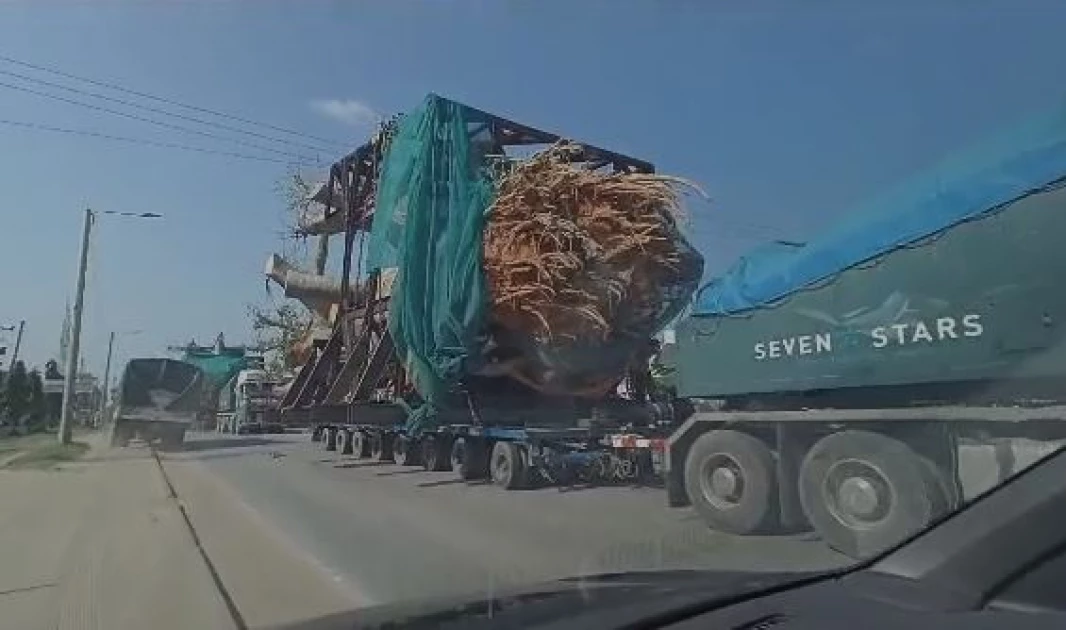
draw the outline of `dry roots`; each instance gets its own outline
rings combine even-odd
[[[667,298],[664,293],[687,275],[686,245],[678,235],[676,225],[680,212],[678,186],[688,183],[675,178],[646,174],[600,174],[570,163],[568,158],[577,147],[565,143],[554,146],[515,166],[497,179],[497,199],[490,209],[483,243],[492,321],[508,330],[532,336],[540,342],[564,339],[593,338],[605,339],[612,334],[645,334],[661,313]]]

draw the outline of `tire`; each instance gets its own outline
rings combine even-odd
[[[312,427],[311,436],[311,442],[318,442],[322,441],[323,437],[323,427],[319,426]]]
[[[943,487],[938,483],[938,471],[930,462],[901,441],[879,433],[854,430],[832,434],[818,441],[805,456],[800,473],[800,498],[804,511],[815,530],[829,546],[853,558],[864,558],[883,550],[924,528],[946,508],[947,502]]]
[[[453,468],[464,481],[471,481],[483,479],[488,476],[488,459],[485,445],[478,440],[460,437],[456,439],[453,444],[450,458]]]
[[[326,427],[324,430],[323,439],[323,443],[325,451],[337,451],[337,442],[338,432],[335,427]]]
[[[728,533],[744,535],[776,531],[780,510],[774,454],[761,440],[742,432],[731,430],[717,430],[706,433],[694,441],[685,460],[684,483],[689,500],[702,519],[713,529]]]
[[[353,443],[353,454],[360,458],[367,458],[371,456],[371,445],[369,436],[365,431],[355,430],[352,437]]]
[[[449,458],[451,451],[448,441],[444,436],[425,436],[422,441],[422,464],[425,470],[435,472],[447,471],[453,467],[452,463]]]
[[[162,449],[170,451],[179,449],[184,441],[185,429],[181,427],[174,428],[170,427],[166,427],[157,429],[157,433],[160,437],[161,445]]]
[[[420,465],[421,446],[419,440],[408,438],[404,436],[396,436],[393,446],[394,458],[396,463],[401,466],[415,466]]]
[[[392,434],[382,433],[376,433],[371,438],[371,457],[376,460],[384,462],[389,462],[394,461],[393,438]]]
[[[499,441],[493,447],[489,466],[492,480],[496,485],[509,490],[520,489],[526,487],[528,476],[525,454],[521,447],[511,442]]]
[[[112,427],[110,443],[112,447],[127,447],[130,440],[129,432],[124,425],[116,422]]]
[[[340,429],[338,432],[337,449],[341,454],[348,455],[353,454],[353,431],[346,429]]]

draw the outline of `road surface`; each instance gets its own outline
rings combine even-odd
[[[849,560],[827,548],[811,533],[785,537],[739,537],[709,531],[689,509],[667,509],[662,489],[647,487],[601,487],[567,490],[552,488],[508,492],[486,483],[466,484],[450,472],[434,473],[327,452],[305,435],[237,436],[192,435],[184,452],[168,455],[166,465],[197,473],[203,486],[217,486],[227,502],[235,502],[275,533],[270,540],[283,541],[361,606],[438,595],[488,592],[505,585],[604,572],[674,568],[746,569],[755,571],[821,569],[845,564]],[[996,462],[990,447],[962,447],[960,455],[965,494],[970,498],[996,482]],[[1023,445],[1015,449],[1020,469],[1048,449]],[[187,503],[194,521],[216,508]],[[247,555],[257,553],[249,542]]]
[[[184,452],[167,456],[167,465],[195,466],[310,558],[338,584],[355,591],[359,602],[382,603],[427,596],[483,592],[503,586],[553,578],[616,571],[671,568],[743,568],[762,570],[827,568],[847,561],[809,534],[788,537],[744,538],[710,532],[689,510],[667,509],[663,492],[657,488],[608,487],[568,490],[553,488],[509,492],[488,484],[466,484],[449,472],[433,472],[370,461],[324,451],[304,434],[279,436],[193,436]],[[188,505],[195,522],[197,504]]]

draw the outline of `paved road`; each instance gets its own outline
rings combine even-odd
[[[323,451],[304,435],[236,437],[192,437],[185,453],[169,456],[201,466],[217,481],[332,575],[332,580],[357,592],[359,601],[380,603],[425,596],[474,592],[550,578],[624,570],[672,568],[740,568],[772,570],[832,567],[846,560],[809,535],[774,538],[742,538],[709,532],[688,510],[668,510],[662,491],[654,488],[604,487],[565,491],[554,488],[508,492],[487,484],[464,484],[451,473],[437,473],[362,460]]]
[[[708,531],[689,510],[667,509],[662,491],[655,488],[607,487],[571,490],[552,488],[509,492],[490,485],[461,483],[452,473],[433,473],[326,452],[304,435],[231,437],[210,434],[191,438],[184,453],[169,456],[199,469],[208,483],[217,483],[319,568],[363,605],[436,595],[478,592],[506,585],[575,575],[628,570],[675,568],[786,570],[826,568],[848,562],[810,534],[785,537],[738,537]],[[971,497],[996,482],[996,464],[991,448],[964,447],[960,454],[966,495]],[[1020,467],[1027,465],[1047,449],[1023,445],[1015,449]]]

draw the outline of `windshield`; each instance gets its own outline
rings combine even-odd
[[[1066,95],[1056,77],[1065,63],[1059,3],[851,3],[469,2],[57,2],[0,2],[0,158],[6,299],[0,301],[0,491],[1,557],[0,594],[26,589],[27,628],[46,623],[52,594],[82,592],[84,567],[101,567],[101,627],[125,627],[157,610],[184,610],[183,627],[265,626],[392,602],[505,589],[552,579],[632,571],[808,572],[852,565],[912,536],[1055,451],[1066,436],[1064,255],[1058,237],[1066,231]]]

